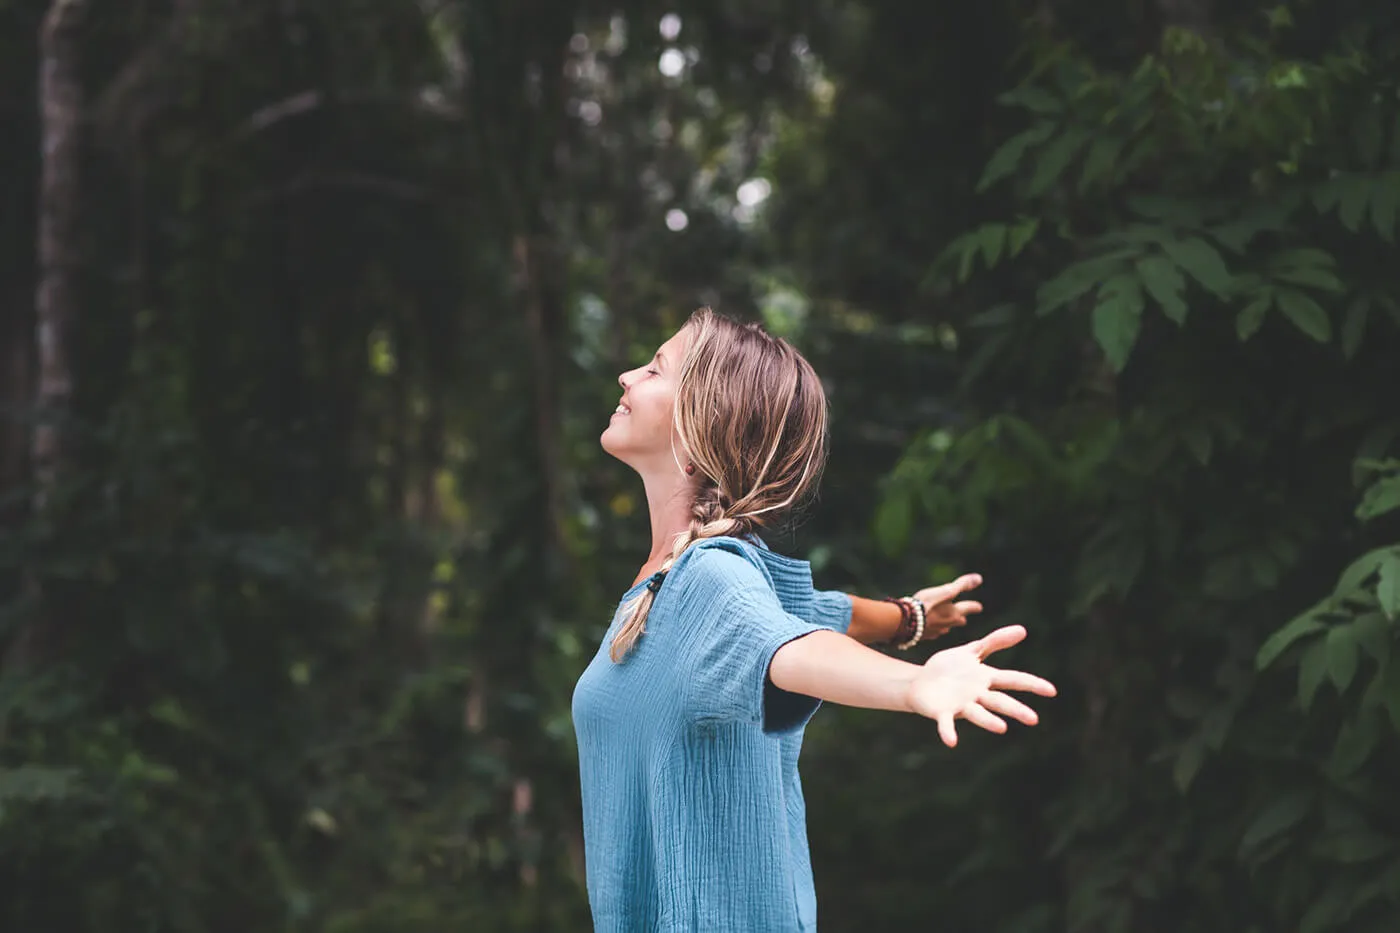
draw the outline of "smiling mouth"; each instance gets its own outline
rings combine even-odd
[[[624,404],[619,404],[615,410],[613,414],[624,414],[622,415],[630,414],[630,408]]]

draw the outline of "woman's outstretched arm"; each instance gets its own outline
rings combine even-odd
[[[945,634],[953,628],[966,624],[966,616],[982,611],[981,602],[959,599],[963,594],[981,584],[982,578],[976,574],[966,574],[947,584],[922,589],[913,595],[924,603],[926,611],[926,625],[923,640],[927,641]],[[846,634],[860,643],[868,645],[888,643],[894,639],[901,623],[901,610],[897,605],[887,601],[847,594],[851,604],[851,619]]]
[[[986,656],[1024,640],[1027,631],[1022,626],[1006,626],[976,641],[934,654],[924,665],[916,665],[889,657],[834,632],[817,631],[788,642],[775,653],[769,667],[769,679],[780,689],[847,706],[918,713],[937,722],[941,739],[950,747],[957,745],[955,719],[962,718],[989,731],[1000,733],[1008,728],[1001,715],[1031,726],[1039,722],[1036,712],[1003,690],[1025,691],[1048,697],[1057,693],[1051,682],[1027,673],[997,669],[984,663]]]

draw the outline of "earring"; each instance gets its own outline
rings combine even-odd
[[[693,475],[695,472],[695,467],[694,463],[687,463],[683,471],[688,475]]]

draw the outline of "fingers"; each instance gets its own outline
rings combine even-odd
[[[928,605],[937,605],[951,600],[963,593],[982,584],[982,577],[976,573],[963,575],[950,583],[922,590],[920,594]]]
[[[937,718],[938,731],[942,740],[947,747],[952,748],[956,746],[957,742],[957,737],[954,722],[954,717],[952,713],[942,713]]]
[[[1027,726],[1035,726],[1038,722],[1038,714],[1031,708],[1022,702],[999,691],[988,691],[979,698],[979,702],[982,706],[991,711],[1013,719]]]
[[[972,644],[976,646],[976,650],[979,657],[984,659],[994,652],[1011,647],[1020,642],[1026,637],[1027,632],[1023,625],[1011,625],[997,629]]]
[[[962,601],[957,603],[944,603],[928,611],[927,618],[928,625],[947,629],[964,625],[967,623],[966,615],[981,612],[983,607],[980,603],[973,601]]]
[[[990,732],[1001,734],[1007,731],[1007,723],[977,703],[971,703],[962,712],[962,716],[971,723]]]
[[[1058,693],[1055,687],[1051,682],[1027,672],[993,669],[990,687],[999,690],[1011,690],[1024,691],[1047,697],[1053,697]]]

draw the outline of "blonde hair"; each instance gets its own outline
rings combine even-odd
[[[821,383],[809,363],[786,341],[768,334],[759,324],[744,324],[701,307],[683,326],[691,338],[679,371],[673,418],[675,431],[702,480],[696,490],[688,529],[676,536],[672,551],[658,572],[664,575],[691,545],[711,537],[749,535],[785,516],[815,489],[827,454],[827,403]],[[625,619],[611,643],[610,656],[617,663],[629,653],[642,633],[656,593],[650,585],[624,607]]]

